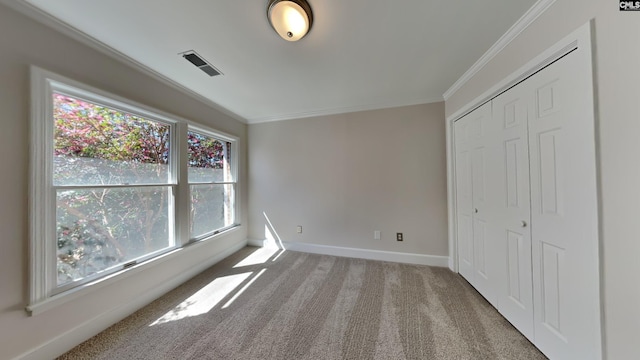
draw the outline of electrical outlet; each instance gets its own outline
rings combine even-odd
[[[375,231],[374,232],[374,240],[380,240],[381,238],[381,232],[377,230]]]
[[[297,230],[296,228],[297,233],[301,234],[302,232],[302,226],[297,226]]]
[[[403,241],[403,233],[397,233],[396,235],[397,241]]]

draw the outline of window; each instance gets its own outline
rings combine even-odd
[[[188,135],[188,160],[189,164],[188,179],[190,186],[190,197],[191,201],[190,214],[190,235],[192,239],[197,239],[208,234],[223,230],[235,224],[235,178],[232,166],[233,147],[231,141],[220,139],[197,130],[189,130]]]
[[[78,281],[86,281],[110,270],[118,269],[124,264],[174,246],[173,219],[170,215],[174,182],[172,178],[170,149],[173,125],[158,121],[54,91],[52,95],[54,131],[53,136],[53,189],[56,195],[57,288],[62,289]]]
[[[72,289],[82,289],[84,285],[106,277],[192,242],[212,238],[219,232],[236,226],[236,138],[193,125],[188,122],[34,67],[32,71],[31,168],[31,292],[29,309],[36,308],[53,297],[61,298]]]

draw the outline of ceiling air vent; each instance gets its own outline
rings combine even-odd
[[[194,51],[193,50],[185,52],[178,54],[180,55],[194,65],[206,73],[210,76],[222,75],[222,73],[206,61]]]

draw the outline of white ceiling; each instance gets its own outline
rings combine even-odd
[[[300,41],[291,43],[282,39],[271,29],[266,17],[267,0],[120,0],[98,1],[76,0],[55,1],[47,0],[19,0],[25,1],[87,35],[101,42],[178,84],[202,96],[241,120],[252,123],[441,101],[443,93],[472,65],[534,4],[536,0],[308,0],[314,12],[314,23],[308,35]],[[193,49],[222,72],[224,76],[210,77],[177,54]]]

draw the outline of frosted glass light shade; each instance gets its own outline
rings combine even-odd
[[[271,0],[268,7],[268,18],[270,23],[279,36],[288,41],[296,41],[304,37],[308,32],[312,23],[312,16],[310,6],[303,0]]]

